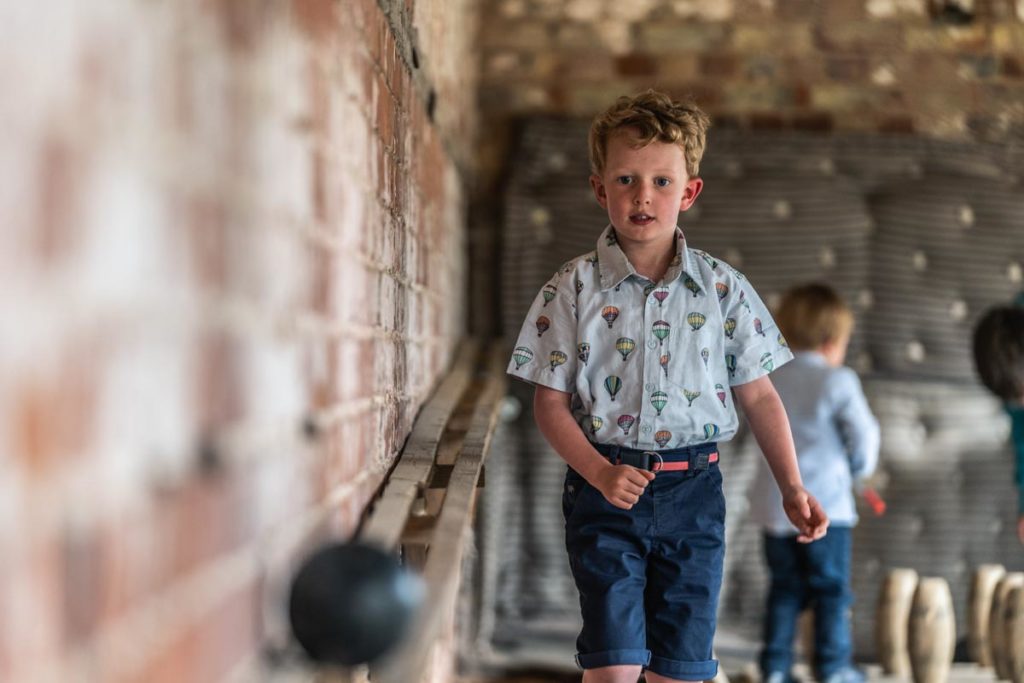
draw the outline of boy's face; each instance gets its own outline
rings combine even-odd
[[[635,133],[629,128],[610,136],[605,156],[606,161],[603,173],[591,175],[590,182],[598,202],[607,211],[620,243],[625,247],[670,245],[673,240],[679,212],[687,210],[694,202],[704,184],[700,178],[690,178],[687,172],[684,153],[679,145],[656,141],[642,148],[634,148]]]

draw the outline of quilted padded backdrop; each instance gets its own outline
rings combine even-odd
[[[911,137],[833,136],[712,130],[701,174],[707,184],[694,209],[681,216],[688,243],[740,268],[771,306],[786,287],[809,280],[827,280],[843,294],[855,310],[857,326],[847,361],[863,375],[867,394],[882,425],[883,446],[878,485],[890,506],[887,516],[873,519],[866,511],[855,534],[854,625],[858,656],[873,658],[873,611],[880,581],[889,568],[903,566],[950,580],[961,638],[970,572],[981,562],[998,562],[1022,570],[1024,557],[1011,529],[1015,502],[1006,421],[995,401],[976,384],[969,352],[970,329],[986,306],[1010,300],[1024,285],[1024,197],[1016,178],[1024,160],[1020,149],[932,141]],[[481,594],[486,640],[521,663],[533,659],[570,663],[578,617],[577,595],[568,572],[559,502],[564,463],[550,450],[532,423],[531,389],[515,381],[511,390],[522,409],[489,470],[482,511],[488,537],[502,539],[481,548],[482,581],[495,589]],[[510,348],[533,296],[563,261],[591,249],[607,218],[591,195],[586,147],[587,121],[535,120],[525,126],[506,192],[501,279],[504,332]],[[758,531],[746,520],[746,494],[757,456],[746,433],[722,447],[727,502],[727,576],[721,612],[722,625],[756,639],[763,610],[765,579]]]

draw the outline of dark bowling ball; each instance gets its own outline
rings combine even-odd
[[[376,547],[359,542],[325,546],[307,559],[294,578],[291,588],[289,611],[292,628],[297,640],[314,660],[347,666],[373,661],[395,646],[403,637],[422,598],[423,592],[421,578],[400,566],[394,556]]]

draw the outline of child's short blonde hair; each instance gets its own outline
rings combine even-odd
[[[710,124],[710,118],[694,104],[674,101],[667,95],[651,89],[634,96],[623,96],[593,121],[589,135],[589,150],[592,169],[595,174],[603,174],[608,140],[615,133],[626,128],[633,128],[638,133],[637,148],[644,147],[654,141],[678,144],[683,150],[688,173],[692,178],[698,175],[700,162],[706,145],[706,132]]]
[[[775,316],[776,322],[791,348],[795,350],[817,350],[825,344],[847,337],[852,331],[854,323],[853,313],[836,291],[827,285],[818,283],[809,283],[792,288],[784,294]]]

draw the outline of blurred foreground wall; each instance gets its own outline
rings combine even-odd
[[[418,409],[445,368],[465,324],[464,180],[474,132],[474,61],[464,58],[475,26],[468,1],[345,0],[145,2],[141,0],[4,4],[0,9],[0,125],[4,144],[0,171],[0,681],[199,681],[256,679],[261,643],[280,641],[282,583],[309,539],[349,532],[402,444]]]

